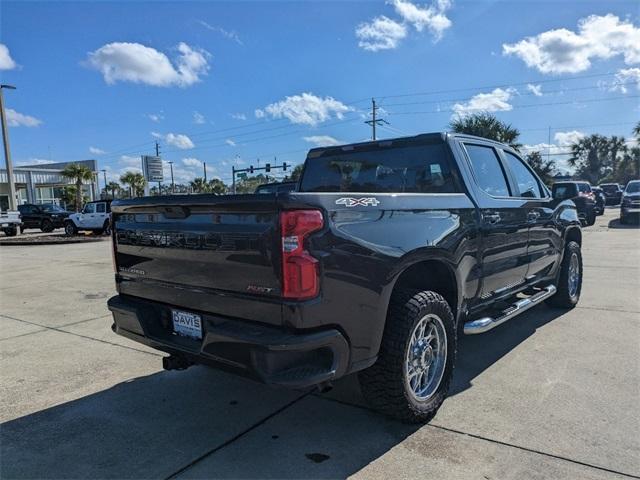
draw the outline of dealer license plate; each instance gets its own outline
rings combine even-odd
[[[197,339],[202,339],[202,321],[200,315],[182,311],[172,310],[173,329],[176,334]]]

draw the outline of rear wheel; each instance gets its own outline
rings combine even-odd
[[[452,376],[457,345],[457,340],[453,314],[448,304],[441,295],[431,291],[401,291],[393,295],[377,362],[370,368],[360,372],[359,377],[363,394],[369,403],[378,411],[406,422],[417,423],[431,420],[446,397]]]
[[[578,303],[580,296],[582,284],[582,259],[580,246],[577,242],[571,241],[566,244],[563,260],[560,269],[558,280],[557,293],[547,300],[547,303],[553,306],[563,308],[574,308]]]
[[[11,226],[9,227],[8,227],[3,230],[6,236],[11,237],[16,236],[18,231],[18,228],[15,226]]]
[[[586,222],[587,226],[591,226],[595,224],[596,219],[596,215],[595,210],[593,210],[589,213],[588,213]]]
[[[41,226],[40,228],[42,232],[48,233],[54,230],[53,223],[48,219],[44,219],[41,224]]]
[[[76,226],[75,225],[72,221],[67,221],[64,226],[65,232],[68,235],[73,235],[77,234],[78,231]]]

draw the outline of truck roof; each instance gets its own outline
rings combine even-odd
[[[393,145],[398,146],[404,146],[424,144],[432,144],[441,142],[445,142],[448,138],[461,138],[475,140],[480,140],[484,142],[490,142],[511,149],[508,145],[490,139],[466,134],[443,131],[441,132],[436,132],[419,134],[414,136],[399,137],[372,141],[354,143],[335,146],[319,147],[308,150],[307,159],[317,158],[326,155],[334,154],[352,150],[373,150],[377,148],[387,148]]]

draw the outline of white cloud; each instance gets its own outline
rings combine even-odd
[[[302,93],[301,95],[287,96],[284,100],[268,105],[263,109],[256,109],[255,114],[257,118],[262,118],[269,114],[272,118],[280,118],[285,117],[295,124],[303,124],[314,126],[329,119],[334,116],[341,120],[345,113],[354,109],[331,97],[326,97],[322,98],[309,93]]]
[[[196,167],[201,168],[203,165],[201,161],[196,158],[184,158],[183,157],[182,162],[186,167]]]
[[[313,144],[318,147],[325,146],[333,146],[340,145],[344,143],[338,140],[333,137],[326,135],[317,135],[315,136],[307,136],[302,138],[306,141]]]
[[[540,85],[527,84],[527,90],[530,92],[535,96],[543,96],[542,90],[542,86]]]
[[[513,108],[509,101],[517,91],[512,88],[503,89],[497,88],[489,93],[481,93],[474,96],[467,102],[461,103],[456,103],[453,107],[454,116],[464,116],[475,113],[484,112],[509,111]]]
[[[227,39],[233,41],[239,45],[244,45],[238,34],[235,30],[227,30],[221,27],[211,25],[204,21],[201,20],[197,22],[204,27],[209,30],[220,34]]]
[[[635,85],[636,89],[640,90],[640,68],[630,68],[626,69],[621,69],[616,73],[614,81],[607,86],[610,91],[618,91],[625,94],[628,93],[630,87]]]
[[[163,138],[163,135],[157,132],[153,131],[149,133],[152,135],[151,136],[155,138],[159,139]]]
[[[32,116],[20,113],[12,109],[7,108],[5,112],[8,125],[12,127],[17,127],[21,126],[30,127],[36,127],[43,123],[41,120]]]
[[[161,113],[158,113],[154,114],[146,114],[145,116],[152,121],[156,123],[158,123],[164,119],[165,118],[163,114]]]
[[[201,76],[206,75],[209,69],[208,61],[210,54],[202,49],[195,49],[182,42],[177,47],[178,54],[173,63],[169,59],[164,53],[138,43],[115,42],[107,44],[88,54],[87,65],[101,72],[106,83],[114,84],[120,81],[125,81],[161,87],[177,86],[186,87],[201,81]]]
[[[94,155],[102,155],[106,153],[105,151],[101,149],[96,147],[90,146],[89,148],[89,152]]]
[[[503,55],[514,55],[522,59],[528,67],[535,68],[541,72],[554,74],[583,72],[589,68],[593,59],[607,59],[617,56],[622,56],[626,65],[640,64],[640,29],[627,20],[623,20],[612,14],[602,16],[594,15],[581,19],[578,23],[577,33],[564,28],[547,31],[532,37],[528,37],[514,44],[503,44]]]
[[[187,135],[181,134],[168,133],[164,138],[167,143],[176,147],[179,149],[189,149],[194,148],[194,144],[190,138]]]
[[[136,156],[122,155],[119,160],[119,163],[125,167],[132,168],[141,168],[141,158],[140,156]]]
[[[0,43],[0,70],[11,70],[16,68],[17,64],[12,58],[9,51],[8,47],[4,44]]]
[[[193,123],[198,124],[202,124],[206,123],[206,120],[204,116],[200,113],[196,111],[194,111],[193,114]]]
[[[557,144],[561,147],[566,147],[571,145],[577,142],[581,139],[585,137],[584,133],[576,130],[572,130],[574,131],[560,132],[555,133],[554,138]]]
[[[382,50],[396,49],[407,34],[407,29],[404,25],[385,16],[380,16],[375,18],[369,23],[365,22],[360,24],[356,27],[355,34],[359,41],[357,45],[365,50],[375,52]]]
[[[225,142],[228,145],[234,147],[237,145],[236,142],[231,139],[226,139]]]
[[[447,0],[441,0],[434,2],[431,6],[423,7],[418,6],[407,0],[391,0],[397,14],[401,16],[404,21],[412,25],[417,31],[421,32],[426,28],[433,35],[435,42],[442,38],[444,31],[451,27],[452,23],[446,15],[446,11],[451,7],[451,1]]]
[[[233,113],[232,115],[231,113],[231,118],[235,119],[236,120],[243,120],[243,121],[247,119],[246,115],[242,113]]]

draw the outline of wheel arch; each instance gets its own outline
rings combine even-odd
[[[400,289],[427,290],[433,291],[441,295],[447,301],[456,319],[460,303],[460,288],[455,269],[446,261],[439,259],[430,258],[417,261],[405,267],[396,278],[391,295]]]

